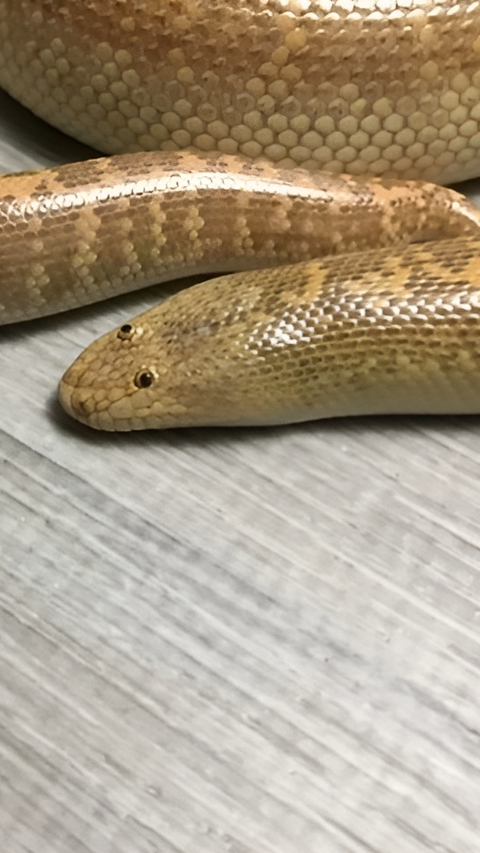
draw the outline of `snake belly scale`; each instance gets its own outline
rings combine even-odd
[[[479,412],[480,318],[479,211],[460,195],[436,185],[480,175],[480,6],[479,2],[280,0],[205,4],[189,0],[90,0],[83,4],[66,0],[57,8],[48,0],[0,0],[0,85],[44,119],[115,157],[0,178],[0,322],[7,323],[45,315],[190,272],[244,270],[185,291],[95,342],[66,373],[60,384],[60,399],[68,412],[93,427],[120,430],[191,425],[283,423],[318,417],[385,412]]]

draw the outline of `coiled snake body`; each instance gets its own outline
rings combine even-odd
[[[83,353],[60,382],[62,405],[78,419],[104,430],[190,425],[279,423],[339,415],[385,412],[480,412],[480,312],[479,211],[460,195],[436,185],[480,175],[480,6],[479,2],[365,0],[261,0],[203,3],[198,0],[65,0],[54,9],[50,0],[0,0],[0,85],[44,119],[105,152],[131,154],[0,179],[0,320],[6,323],[51,313],[191,271],[251,270],[191,288],[100,339]]]

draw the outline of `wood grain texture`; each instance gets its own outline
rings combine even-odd
[[[44,321],[0,330],[1,440],[0,519],[0,835],[5,853],[355,853],[473,853],[480,848],[480,551],[480,430],[478,418],[387,418],[318,423],[289,428],[101,436],[66,420],[54,404],[56,382],[66,366],[94,336],[158,300],[158,290]],[[0,164],[4,171],[74,159],[89,153],[0,97]]]

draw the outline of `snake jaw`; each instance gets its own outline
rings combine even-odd
[[[130,431],[142,429],[175,427],[189,421],[188,407],[164,393],[160,401],[153,399],[152,393],[147,389],[139,389],[135,394],[129,394],[103,406],[94,407],[92,387],[75,385],[68,380],[71,367],[59,383],[59,400],[65,412],[80,422],[95,429],[106,431]]]

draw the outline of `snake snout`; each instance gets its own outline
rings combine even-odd
[[[67,414],[84,424],[97,429],[114,430],[112,419],[108,412],[109,402],[105,399],[105,395],[89,375],[81,372],[77,360],[66,372],[58,384],[58,395],[61,406]]]
[[[89,400],[91,397],[86,388],[82,388],[70,381],[69,376],[72,373],[70,368],[59,382],[58,391],[59,400],[62,407],[67,414],[83,423],[93,426],[92,421],[92,414],[91,403],[89,406]]]

